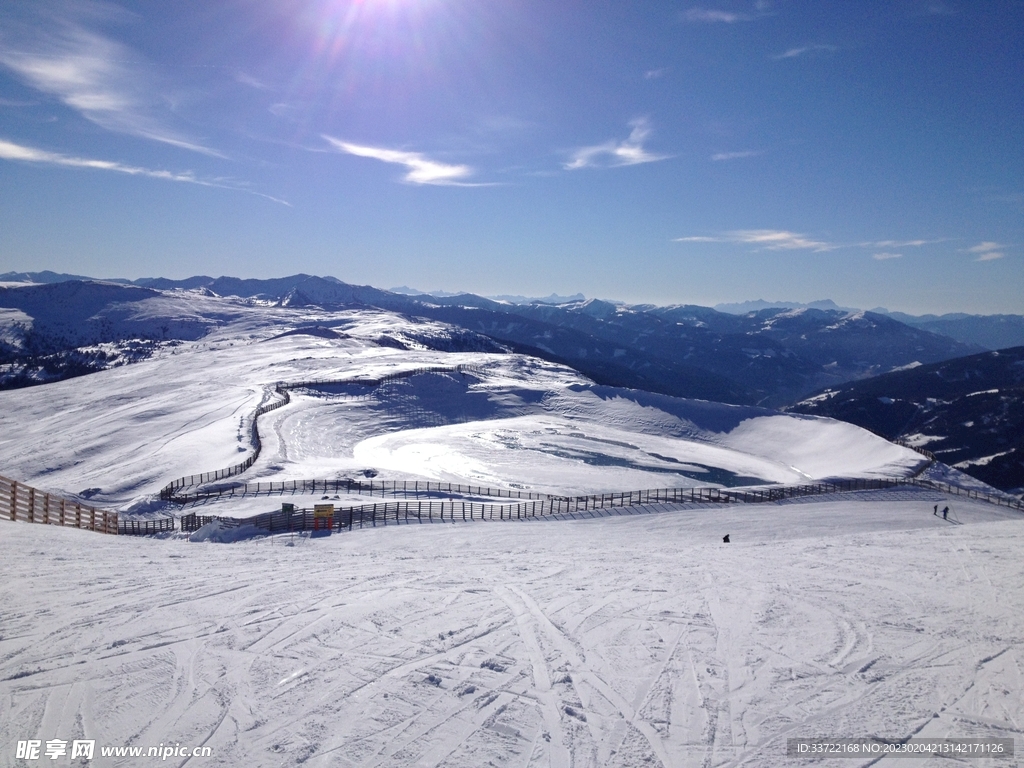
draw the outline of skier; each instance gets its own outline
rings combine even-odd
[[[938,508],[937,503],[934,507],[934,509],[933,513],[936,517],[938,513]]]
[[[731,535],[727,534],[723,537],[723,542],[726,543],[730,543],[730,536]]]
[[[949,508],[947,505],[943,510],[943,519],[947,521],[948,517]]]

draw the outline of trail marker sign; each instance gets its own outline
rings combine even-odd
[[[314,511],[313,531],[315,532],[323,529],[329,534],[333,526],[334,504],[315,504]]]

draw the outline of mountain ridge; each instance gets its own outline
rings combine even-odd
[[[941,362],[890,373],[824,390],[786,409],[792,412],[836,418],[871,430],[889,439],[902,439],[932,452],[942,461],[1000,489],[1021,493],[1024,489],[1024,345]]]
[[[374,307],[438,320],[489,336],[499,343],[532,350],[537,356],[568,364],[600,383],[739,404],[785,405],[819,388],[913,364],[933,362],[980,351],[975,347],[868,312],[851,313],[830,309],[763,309],[737,316],[694,305],[626,305],[593,298],[559,304],[509,304],[470,294],[447,296],[410,296],[302,273],[270,280],[198,276],[181,280],[147,277],[133,283],[68,281],[1,289],[0,306],[17,309],[36,296],[46,294],[32,326],[38,337],[60,320],[43,316],[48,306],[58,313],[73,312],[81,334],[50,333],[51,353],[83,344],[134,337],[155,341],[190,337],[216,324],[216,317],[195,318],[179,327],[170,323],[154,327],[153,318],[125,315],[104,333],[99,330],[114,311],[100,306],[164,296],[160,311],[174,313],[173,298],[197,291],[234,300],[290,307]],[[94,294],[98,303],[71,310]],[[14,354],[10,342],[6,349],[8,358]]]

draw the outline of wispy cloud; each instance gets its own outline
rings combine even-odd
[[[258,196],[290,207],[290,203],[222,180],[200,178],[190,171],[178,172],[151,169],[104,160],[71,156],[22,145],[0,139],[0,160],[4,160],[65,167],[109,171],[134,176],[138,176],[242,192]]]
[[[753,246],[758,250],[810,250],[818,252],[852,249],[864,249],[873,251],[872,258],[879,261],[901,258],[905,255],[896,249],[914,248],[937,243],[947,242],[947,239],[882,240],[854,243],[837,243],[818,240],[806,235],[783,230],[733,230],[714,235],[704,235],[675,238],[673,242],[702,243],[724,243]],[[1000,258],[1004,255],[1000,250],[1005,247],[997,243],[986,242],[969,250],[982,256],[977,260],[988,260]]]
[[[218,152],[168,127],[169,114],[160,97],[157,85],[151,77],[152,67],[131,49],[91,29],[89,25],[97,20],[125,19],[124,11],[108,4],[75,1],[60,5],[62,13],[54,13],[46,3],[34,7],[38,12],[27,21],[12,21],[0,29],[0,64],[30,86],[57,99],[89,120],[106,129],[140,137],[213,156],[222,156]]]
[[[989,241],[985,241],[966,250],[971,253],[978,255],[975,261],[981,262],[1002,259],[1005,255],[1004,250],[1006,246],[997,242]]]
[[[715,9],[709,9],[694,7],[683,12],[682,17],[685,21],[697,23],[734,23],[747,21],[751,21],[757,17],[749,14],[726,11]]]
[[[276,117],[294,120],[301,116],[307,110],[307,106],[295,103],[283,102],[276,102],[267,107],[267,111]]]
[[[838,50],[836,46],[824,44],[811,44],[809,45],[794,47],[789,49],[783,53],[772,57],[774,60],[781,60],[822,53],[830,52],[834,52]]]
[[[39,102],[26,100],[13,100],[4,98],[0,98],[0,107],[19,108],[37,106]]]
[[[674,242],[706,242],[729,243],[756,246],[761,250],[812,250],[816,252],[821,252],[834,250],[840,246],[826,242],[812,239],[802,234],[781,230],[735,230],[716,236],[698,236],[675,238]]]
[[[235,72],[235,80],[239,83],[258,90],[270,90],[271,86],[256,78],[242,71]]]
[[[581,148],[574,151],[569,161],[562,166],[567,170],[574,170],[591,167],[618,167],[653,162],[667,159],[672,156],[650,153],[642,145],[651,132],[647,120],[642,118],[629,122],[632,130],[628,138],[620,142],[612,140],[601,144]]]
[[[863,242],[858,244],[860,247],[871,248],[895,248],[918,247],[931,244],[941,243],[947,241],[944,239],[918,239],[914,240],[887,240]]]
[[[427,185],[484,186],[482,185],[459,181],[472,175],[474,171],[470,166],[446,164],[430,159],[420,153],[367,146],[350,143],[327,135],[321,136],[338,150],[357,156],[371,158],[384,162],[402,165],[409,169],[402,180],[412,184]]]
[[[650,69],[644,73],[644,79],[656,79],[660,78],[666,74],[668,70],[667,68]]]
[[[722,152],[713,154],[710,159],[713,161],[725,161],[756,156],[762,154],[760,151],[754,151],[744,151]]]

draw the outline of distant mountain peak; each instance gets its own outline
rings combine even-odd
[[[837,311],[852,312],[861,311],[857,308],[842,307],[830,299],[819,300],[806,303],[787,301],[767,301],[759,298],[758,300],[733,303],[722,303],[715,305],[714,309],[721,312],[740,315],[771,308],[786,309],[815,309],[827,311]]]

